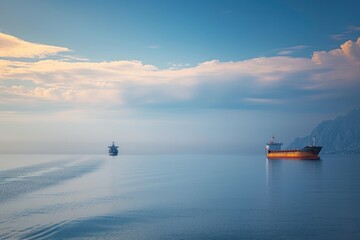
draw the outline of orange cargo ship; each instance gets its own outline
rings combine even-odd
[[[306,146],[300,149],[282,150],[281,149],[282,143],[278,142],[275,142],[275,138],[273,136],[269,142],[268,142],[266,146],[266,150],[267,154],[266,155],[268,159],[295,159],[312,160],[316,160],[320,159],[319,154],[322,148],[321,146],[316,146],[315,143],[315,136],[314,139],[314,144],[311,146]]]

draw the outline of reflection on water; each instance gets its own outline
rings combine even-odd
[[[320,161],[265,160],[263,155],[218,156],[200,155],[120,156],[115,158],[96,156],[79,156],[49,157],[49,161],[38,161],[34,164],[25,163],[22,155],[19,163],[0,172],[0,239],[62,239],[87,238],[110,239],[299,239],[356,239],[360,237],[360,231],[358,227],[360,216],[353,214],[360,211],[360,176],[358,172],[360,162],[357,156],[326,156]]]
[[[290,203],[296,205],[299,210],[306,211],[307,203],[311,200],[316,199],[322,188],[322,160],[270,160],[266,159],[266,167],[267,191],[270,204],[276,207],[280,204],[288,205]]]
[[[267,181],[270,186],[278,182],[287,181],[291,178],[296,177],[302,177],[306,180],[311,180],[318,179],[321,174],[321,170],[322,160],[280,160],[282,159],[277,160],[271,159],[273,160],[266,159],[266,171]]]

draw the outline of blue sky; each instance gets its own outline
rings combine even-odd
[[[360,7],[358,1],[179,1],[20,1],[13,0],[0,2],[1,14],[0,18],[2,31],[32,42],[46,43],[50,45],[64,46],[94,61],[123,59],[130,60],[138,60],[161,67],[168,67],[169,63],[194,65],[208,60],[217,59],[224,61],[237,61],[262,56],[270,56],[285,48],[303,46],[305,47],[292,53],[300,56],[310,56],[312,52],[337,48],[342,41],[331,39],[330,35],[344,33],[349,26],[359,26],[359,18],[356,10]],[[345,40],[358,38],[356,33],[350,33]]]
[[[134,1],[11,1],[0,1],[0,79],[1,115],[2,145],[1,152],[14,152],[14,144],[20,143],[27,146],[25,151],[40,152],[47,146],[45,152],[103,151],[101,146],[116,139],[124,152],[226,152],[261,152],[268,136],[274,134],[286,143],[298,136],[305,136],[320,121],[335,117],[359,106],[360,74],[360,22],[358,11],[360,5],[358,1]]]

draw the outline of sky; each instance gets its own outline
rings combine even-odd
[[[352,0],[332,1],[285,0],[263,1],[108,1],[0,0],[0,153],[107,153],[107,146],[114,140],[120,147],[120,152],[126,154],[178,153],[183,154],[200,153],[217,154],[262,153],[267,140],[274,135],[287,146],[294,138],[306,136],[320,121],[332,119],[360,106],[360,18],[358,13],[360,2]]]

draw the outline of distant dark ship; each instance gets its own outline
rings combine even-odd
[[[118,154],[118,150],[119,146],[115,146],[114,142],[113,141],[111,146],[108,146],[109,150],[109,155],[112,156],[117,156]]]
[[[322,148],[322,146],[316,146],[316,140],[314,136],[313,141],[313,145],[309,146],[306,146],[300,149],[282,150],[281,149],[282,143],[278,142],[275,142],[275,140],[274,135],[268,143],[267,142],[266,149],[267,153],[266,155],[268,159],[291,159],[312,160],[316,160],[320,159],[319,154]]]

